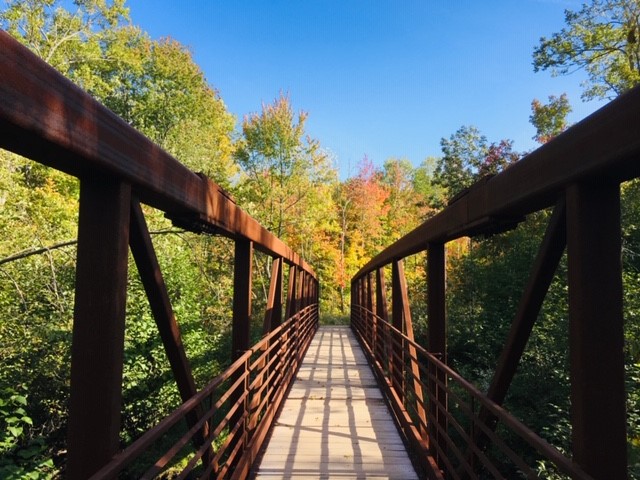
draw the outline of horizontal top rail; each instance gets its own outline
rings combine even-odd
[[[587,117],[548,143],[542,146],[499,174],[479,181],[458,197],[446,208],[385,249],[359,270],[354,280],[391,262],[425,250],[428,243],[442,243],[464,236],[470,236],[499,229],[502,224],[512,225],[528,214],[554,204],[564,188],[574,183],[595,179],[599,182],[621,182],[640,176],[640,87],[636,87]]]
[[[110,176],[131,184],[134,193],[142,202],[166,212],[168,216],[181,225],[195,231],[213,231],[232,238],[245,238],[254,242],[255,248],[265,253],[282,258],[314,275],[312,268],[296,253],[244,211],[213,181],[193,172],[39,58],[5,32],[0,29],[0,62],[2,66],[0,78],[0,147],[9,150],[77,177]]]

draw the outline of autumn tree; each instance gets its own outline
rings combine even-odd
[[[289,98],[282,94],[270,104],[263,104],[260,112],[247,115],[242,122],[242,136],[237,145],[235,157],[242,168],[243,174],[237,185],[239,203],[268,229],[278,236],[313,265],[321,281],[329,286],[321,291],[324,300],[331,304],[330,295],[336,291],[330,286],[335,283],[335,264],[337,255],[337,226],[333,210],[332,195],[337,179],[337,173],[332,164],[332,158],[319,142],[306,133],[305,127],[308,116],[306,112],[294,112]],[[271,271],[263,264],[265,279]]]
[[[553,75],[565,75],[581,69],[586,71],[588,78],[584,83],[583,99],[604,98],[612,98],[628,90],[640,82],[640,0],[593,0],[582,5],[579,11],[565,10],[565,27],[548,38],[543,36],[534,51],[533,62],[535,71],[550,70]]]
[[[247,177],[243,184],[242,195],[245,207],[279,238],[297,222],[296,211],[309,195],[309,186],[315,182],[321,182],[324,175],[333,175],[327,167],[328,158],[321,148],[319,142],[306,135],[305,124],[308,116],[306,112],[295,113],[287,96],[281,94],[272,104],[263,104],[261,112],[245,116],[242,125],[242,137],[239,142],[235,156]]]
[[[563,94],[559,97],[552,95],[548,97],[548,103],[544,104],[535,98],[531,104],[532,113],[529,118],[530,122],[536,129],[536,134],[533,139],[542,144],[546,143],[561,133],[568,128],[567,116],[572,110],[566,94]]]
[[[229,187],[229,180],[237,171],[232,158],[233,145],[231,137],[235,122],[217,92],[209,84],[187,48],[172,39],[151,40],[146,33],[131,24],[125,0],[76,0],[71,3],[58,0],[11,0],[0,14],[0,25],[12,35],[44,60],[87,91],[133,126],[171,153],[192,169],[203,172],[225,186]]]
[[[408,160],[390,158],[384,162],[382,169],[382,176],[381,181],[389,194],[385,202],[387,209],[384,225],[387,243],[393,241],[406,234],[418,225],[428,209],[425,198],[414,188],[414,167]]]

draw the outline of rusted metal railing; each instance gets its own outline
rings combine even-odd
[[[511,478],[515,475],[527,478],[539,478],[534,468],[523,459],[520,451],[516,452],[508,443],[517,437],[541,458],[549,460],[562,473],[576,479],[588,479],[592,478],[554,447],[541,438],[439,359],[440,354],[432,354],[373,312],[363,307],[355,307],[352,321],[361,343],[372,362],[377,375],[383,382],[383,387],[403,434],[410,442],[414,451],[420,452],[422,468],[432,478],[476,478],[481,470],[489,478]],[[496,432],[500,428],[494,423],[488,426],[482,412],[487,412],[513,435],[508,440]],[[484,436],[482,444],[477,440],[480,435]],[[401,390],[396,389],[395,385],[403,385]]]
[[[620,183],[640,176],[640,91],[638,87],[610,103],[498,175],[482,180],[455,198],[444,210],[384,250],[354,275],[352,282],[352,325],[369,354],[406,437],[416,449],[426,471],[434,478],[502,477],[488,453],[497,449],[525,476],[535,476],[495,433],[497,421],[573,478],[627,478],[627,451],[624,372],[620,208]],[[464,236],[497,234],[518,224],[527,214],[550,207],[554,208],[488,391],[481,393],[447,366],[445,288],[445,243]],[[571,391],[572,459],[566,459],[501,408],[538,314],[566,246],[568,261],[569,313],[569,348]],[[427,252],[427,344],[423,348],[415,343],[402,260],[419,252]],[[392,313],[388,314],[384,268],[392,266]]]
[[[224,478],[243,478],[255,457],[318,323],[318,283],[314,272],[304,260],[242,210],[214,182],[191,171],[0,30],[0,147],[80,178],[80,201],[71,374],[71,386],[66,475],[70,479],[112,478],[173,427],[185,429],[176,443],[167,448],[160,459],[154,459],[146,476],[155,477],[181,449],[194,449],[182,475]],[[197,391],[168,294],[144,218],[141,203],[163,211],[177,225],[198,233],[223,235],[235,241],[232,347],[232,366],[203,389]],[[184,405],[122,452],[119,445],[128,257],[129,248],[135,260]],[[264,339],[250,347],[251,287],[254,248],[274,258],[264,322]],[[283,291],[284,266],[289,265],[288,290]]]
[[[294,376],[316,328],[317,305],[305,307],[244,353],[227,369],[155,427],[147,432],[94,475],[92,479],[114,478],[169,432],[173,428],[180,427],[189,414],[202,409],[197,421],[157,458],[147,460],[151,467],[144,473],[143,478],[155,478],[167,467],[180,450],[194,441],[207,424],[209,431],[201,447],[196,450],[180,473],[181,478],[190,474],[198,467],[202,470],[197,472],[200,478],[227,478],[241,479],[246,477],[290,382]],[[203,467],[198,464],[205,457],[210,446],[214,442],[220,443]],[[220,411],[224,414],[222,419],[215,418]]]

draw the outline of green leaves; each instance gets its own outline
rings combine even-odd
[[[45,458],[46,447],[41,439],[30,440],[27,436],[28,429],[34,425],[32,419],[28,416],[25,408],[27,404],[26,387],[22,386],[17,390],[13,388],[0,388],[0,478],[7,479],[32,479],[51,478],[54,468],[52,458]]]
[[[447,199],[451,199],[457,194],[470,186],[484,176],[498,173],[511,164],[517,161],[521,156],[513,150],[513,142],[509,140],[502,140],[497,143],[489,144],[486,137],[474,126],[462,126],[447,139],[443,137],[440,142],[443,155],[437,162],[433,178],[435,183],[445,190]]]
[[[549,38],[541,37],[539,45],[534,49],[533,59],[534,71],[550,70],[553,75],[566,75],[580,69],[587,71],[588,79],[584,84],[583,98],[588,100],[595,98],[612,98],[628,90],[640,82],[640,43],[637,36],[640,31],[640,0],[592,0],[587,4],[583,4],[579,11],[565,11],[566,27]]]

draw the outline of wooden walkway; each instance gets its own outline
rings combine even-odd
[[[312,342],[274,428],[266,450],[256,470],[256,480],[309,478],[324,479],[388,479],[409,480],[418,478],[365,357],[349,327],[321,327]]]

